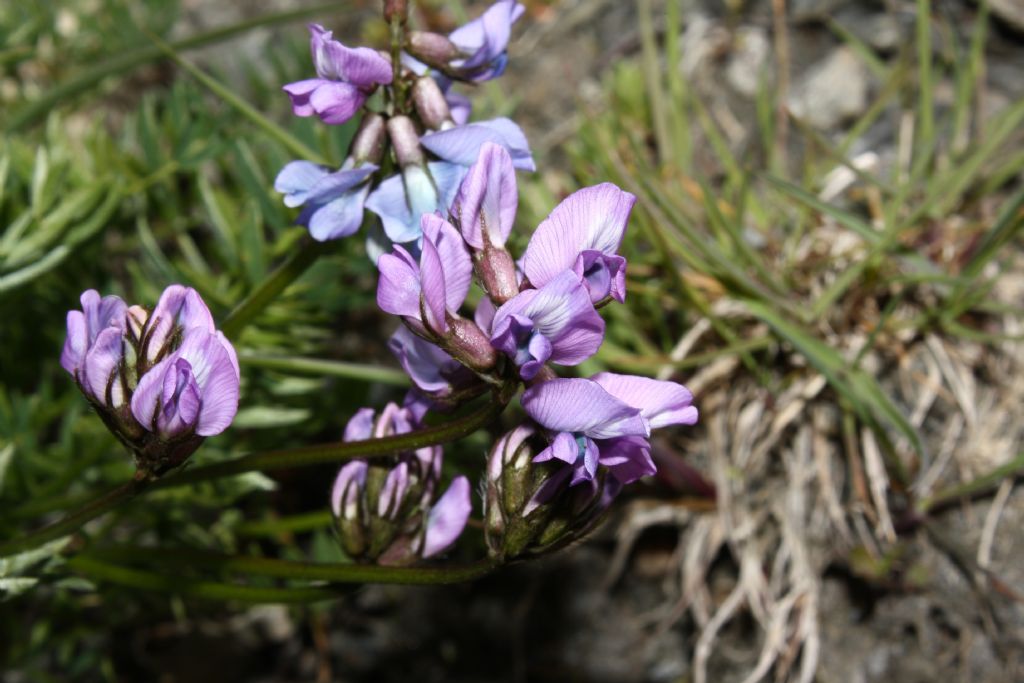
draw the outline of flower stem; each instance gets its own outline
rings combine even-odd
[[[233,460],[199,467],[159,481],[153,488],[159,489],[215,479],[252,471],[266,471],[344,461],[359,458],[379,457],[453,441],[471,434],[499,415],[508,401],[499,396],[481,408],[461,418],[436,426],[399,435],[356,441],[315,445],[291,449],[250,454]]]
[[[330,248],[329,243],[321,243],[308,238],[304,245],[297,250],[280,266],[265,279],[241,302],[232,310],[219,326],[226,336],[234,338],[288,286],[299,277],[324,253]]]
[[[85,524],[141,493],[147,486],[149,482],[141,479],[133,479],[92,500],[77,510],[67,515],[57,522],[30,533],[9,540],[0,544],[0,557],[7,556],[38,546],[76,531]]]
[[[87,551],[81,556],[112,562],[145,562],[164,567],[201,567],[221,572],[244,575],[308,581],[325,581],[333,583],[377,583],[418,585],[457,583],[474,579],[493,571],[499,564],[489,559],[456,566],[398,567],[344,563],[317,563],[262,557],[232,555],[190,548],[159,548],[124,546],[115,546]]]
[[[68,558],[67,566],[94,579],[137,589],[222,601],[234,601],[248,603],[304,603],[334,599],[351,589],[328,586],[260,587],[187,579],[177,575],[170,575],[117,566],[83,555]]]

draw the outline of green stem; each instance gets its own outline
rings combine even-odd
[[[252,471],[264,472],[273,470],[339,462],[357,458],[379,457],[453,441],[473,433],[502,413],[508,399],[497,395],[491,402],[466,416],[440,425],[403,434],[366,440],[315,445],[293,449],[255,453],[232,460],[199,467],[159,481],[152,488],[160,489],[216,479]]]
[[[283,534],[301,533],[329,526],[332,522],[332,517],[329,511],[325,510],[289,516],[256,520],[241,523],[234,530],[239,536],[256,537],[277,536]]]
[[[987,492],[1001,483],[1004,479],[1024,474],[1024,452],[988,473],[970,481],[953,486],[938,492],[934,495],[919,502],[917,508],[921,513],[926,514],[963,499],[971,498]]]
[[[133,479],[94,499],[79,509],[67,515],[55,523],[16,538],[0,543],[0,557],[12,555],[75,532],[85,524],[141,493],[147,486],[147,481]]]
[[[174,575],[168,575],[117,566],[86,556],[79,555],[68,559],[67,566],[94,579],[137,589],[222,601],[235,601],[249,603],[304,603],[335,599],[349,590],[330,586],[321,587],[305,586],[277,588],[248,586],[187,579]]]
[[[148,45],[131,49],[109,58],[48,90],[36,100],[16,112],[6,124],[5,132],[12,133],[28,126],[42,118],[54,107],[87,90],[106,78],[126,73],[163,58],[164,52],[157,45]],[[184,51],[216,43],[264,25],[274,25],[297,20],[336,9],[337,1],[300,9],[264,15],[171,43],[170,47],[177,51]]]
[[[409,387],[409,378],[405,373],[397,369],[340,361],[267,355],[251,353],[244,353],[239,356],[239,361],[243,365],[281,371],[286,373],[322,376],[332,376]]]
[[[343,563],[317,563],[261,557],[231,555],[189,548],[146,548],[126,546],[117,546],[87,551],[84,556],[112,562],[150,562],[163,567],[202,567],[223,572],[285,579],[339,583],[378,583],[415,585],[456,583],[474,579],[493,571],[499,565],[491,559],[458,566],[418,567],[391,567]]]
[[[309,240],[296,251],[241,302],[236,306],[220,324],[220,329],[227,337],[235,337],[288,286],[299,277],[324,253],[329,250],[330,244]]]

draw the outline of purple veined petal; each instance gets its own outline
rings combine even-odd
[[[553,431],[578,433],[597,439],[629,435],[649,436],[649,427],[638,409],[630,406],[611,395],[595,382],[589,380],[558,378],[531,387],[523,393],[521,402],[528,415],[541,425]]]
[[[118,296],[101,297],[96,290],[87,290],[80,295],[81,311],[69,311],[67,318],[67,337],[61,355],[61,365],[72,375],[81,370],[87,353],[102,332],[110,326],[122,331],[126,328],[126,304]]]
[[[627,262],[625,258],[618,255],[608,255],[596,250],[583,250],[578,256],[572,270],[589,291],[591,300],[595,303],[608,296],[620,302],[624,302],[625,294],[625,274]]]
[[[375,412],[372,408],[360,408],[349,420],[345,428],[343,436],[343,441],[347,442],[352,441],[359,441],[372,438]]]
[[[451,546],[463,531],[472,509],[469,480],[463,476],[457,476],[452,482],[447,490],[432,506],[427,518],[421,557],[428,558],[437,555]]]
[[[116,408],[124,404],[125,400],[122,384],[115,375],[124,357],[123,340],[123,331],[115,327],[108,327],[101,331],[85,354],[79,376],[79,381],[86,392],[101,404]],[[107,391],[110,386],[109,402]]]
[[[373,438],[381,438],[393,435],[400,432],[399,425],[396,420],[401,410],[398,405],[393,402],[388,402],[381,411],[374,423]]]
[[[377,517],[393,520],[395,519],[401,507],[408,489],[410,480],[409,471],[409,466],[407,462],[401,462],[390,470],[381,489],[378,499]]]
[[[181,357],[175,357],[165,370],[161,378],[160,403],[156,421],[157,433],[166,436],[176,436],[187,432],[194,427],[199,415],[201,403],[200,391],[189,362]]]
[[[195,425],[195,433],[201,436],[211,436],[221,433],[229,426],[237,412],[240,390],[239,371],[233,349],[222,334],[216,333],[212,334],[200,328],[194,328],[187,332],[180,348],[174,354],[189,362],[201,395],[201,409]]]
[[[350,48],[333,39],[331,32],[316,24],[309,25],[311,36],[311,51],[315,68],[320,78],[347,82],[360,87],[369,87],[374,85],[391,83],[393,76],[392,65],[375,50],[363,47]]]
[[[365,461],[355,460],[346,464],[340,469],[332,487],[330,502],[332,512],[336,518],[353,519],[358,511],[358,494],[365,485],[368,466]]]
[[[418,320],[420,319],[420,296],[421,292],[420,275],[420,267],[404,248],[395,244],[394,253],[380,256],[377,265],[380,275],[377,292],[377,303],[381,309],[391,314],[409,317]]]
[[[424,418],[431,408],[431,404],[424,396],[421,392],[411,388],[406,394],[403,400],[403,406],[411,415],[417,424],[421,424]]]
[[[296,207],[305,203],[316,184],[328,175],[329,171],[324,167],[309,161],[292,161],[284,166],[278,174],[274,183],[274,190],[285,195],[283,201],[287,207]]]
[[[156,431],[157,419],[160,406],[164,375],[177,359],[177,354],[171,354],[149,369],[139,380],[131,399],[131,410],[134,417],[142,427],[149,431]]]
[[[416,240],[420,237],[419,222],[412,222],[412,215],[408,202],[402,175],[397,174],[383,180],[370,194],[365,203],[365,208],[377,214],[381,219],[385,233],[390,241],[402,243]]]
[[[425,325],[439,335],[444,335],[447,331],[448,327],[446,319],[447,301],[444,267],[437,249],[433,243],[428,237],[424,236],[420,265],[420,284],[422,288],[422,295],[423,309],[426,315]]]
[[[320,207],[311,214],[308,224],[310,235],[316,240],[321,242],[349,236],[357,232],[362,224],[364,215],[364,204],[370,190],[368,184],[346,192]]]
[[[308,103],[324,123],[337,125],[345,123],[357,113],[367,99],[367,94],[355,86],[347,83],[328,81],[324,81],[310,93]]]
[[[551,357],[552,353],[552,345],[550,340],[546,337],[540,334],[536,334],[529,341],[527,347],[527,351],[529,358],[520,364],[520,377],[525,380],[532,380]]]
[[[650,455],[650,444],[645,438],[637,436],[629,436],[611,439],[600,443],[600,463],[607,467],[616,480],[622,484],[628,484],[642,477],[655,474],[657,469]]]
[[[453,122],[458,126],[465,125],[469,120],[472,110],[472,104],[470,99],[460,93],[450,91],[446,93],[445,97],[449,107],[449,112]]]
[[[425,237],[431,241],[437,250],[444,276],[445,296],[445,303],[448,310],[455,314],[465,300],[472,282],[473,267],[472,258],[467,250],[463,239],[457,229],[437,214],[424,214],[421,219],[421,228]]]
[[[193,328],[204,329],[211,333],[215,331],[215,324],[211,313],[196,290],[177,284],[167,286],[147,321],[144,344],[147,359],[152,362],[161,351],[174,332],[176,327],[185,332]]]
[[[627,404],[639,409],[642,415],[654,429],[676,424],[694,425],[698,419],[698,409],[692,405],[693,397],[690,391],[684,386],[674,382],[656,380],[644,377],[603,372],[593,376],[591,380],[599,384],[610,394]]]
[[[572,272],[565,272],[540,289],[528,290],[517,295],[500,307],[494,316],[492,342],[508,354],[515,355],[508,348],[508,338],[498,338],[498,330],[507,334],[507,321],[511,315],[529,319],[536,333],[550,341],[550,361],[568,366],[578,363],[595,354],[603,341],[605,325],[603,320],[594,308],[588,293]],[[521,346],[524,339],[517,339],[517,346]],[[522,364],[517,357],[517,364]]]
[[[522,259],[524,273],[535,287],[542,286],[563,272],[572,269],[580,253],[586,250],[595,250],[610,255],[614,254],[621,242],[631,210],[636,200],[635,196],[610,183],[604,183],[578,190],[562,201],[538,227],[531,238]]]
[[[310,102],[311,95],[316,89],[326,82],[321,78],[303,80],[287,84],[282,88],[289,97],[291,101],[293,112],[296,116],[305,117],[313,116],[316,112]]]
[[[426,392],[443,392],[451,389],[451,385],[442,373],[442,368],[448,368],[457,363],[450,355],[435,345],[421,338],[402,326],[393,334],[388,343],[389,348],[395,355],[406,372],[417,387]]]
[[[493,247],[503,247],[512,229],[518,204],[517,185],[511,158],[505,147],[486,141],[481,148],[479,156],[470,168],[459,189],[452,211],[458,217],[461,230],[466,242],[479,251],[484,248],[484,233]]]
[[[445,161],[468,167],[476,161],[485,142],[489,142],[502,146],[508,151],[514,167],[520,170],[532,171],[536,169],[526,138],[519,126],[507,118],[500,118],[488,121],[471,123],[424,135],[421,139],[421,145]]]

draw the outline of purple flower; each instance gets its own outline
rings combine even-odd
[[[142,376],[131,398],[131,412],[142,427],[168,440],[189,435],[212,436],[221,433],[229,426],[237,411],[239,396],[240,373],[234,349],[221,332],[211,332],[198,326],[186,330],[181,346],[151,368]]]
[[[348,48],[332,38],[332,33],[318,24],[310,24],[311,50],[317,77],[288,84],[283,88],[291,99],[294,113],[299,116],[306,117],[316,114],[327,124],[341,124],[351,118],[362,106],[370,93],[379,84],[392,83],[392,65],[376,51],[366,47]]]
[[[522,267],[531,284],[540,288],[566,270],[572,270],[589,290],[592,301],[597,302],[609,296],[621,302],[625,295],[625,259],[617,254],[636,197],[610,183],[604,183],[579,190],[562,201],[538,227],[531,238],[522,259]]]
[[[426,168],[416,165],[405,166],[400,175],[395,175],[383,181],[369,196],[366,202],[366,208],[375,213],[381,218],[385,232],[390,240],[397,243],[415,242],[422,237],[421,217],[439,211],[447,213],[466,171],[465,167],[442,161],[426,163]]]
[[[505,148],[492,142],[486,142],[481,146],[479,155],[462,181],[451,211],[456,218],[465,242],[478,251],[484,250],[486,244],[498,248],[503,247],[513,227],[518,203],[515,173],[511,157]]]
[[[455,317],[468,292],[472,277],[472,260],[458,231],[440,216],[433,214],[423,214],[421,221],[424,238],[419,263],[404,248],[396,245],[393,254],[383,254],[377,262],[381,275],[378,283],[377,302],[382,310],[403,317],[418,330],[428,330],[442,337],[448,332],[450,318]]]
[[[60,360],[62,367],[76,378],[80,375],[88,353],[95,345],[99,334],[108,328],[114,328],[123,332],[126,324],[125,315],[127,307],[123,300],[116,296],[101,297],[97,291],[91,289],[84,292],[80,298],[82,310],[69,311],[67,315],[67,336]]]
[[[560,460],[573,466],[572,484],[592,479],[599,464],[604,465],[620,483],[626,484],[656,471],[647,439],[651,429],[677,424],[694,424],[698,416],[691,394],[683,385],[640,377],[601,373],[590,379],[557,379],[542,383],[523,392],[522,405],[533,420],[555,433],[550,446],[536,457],[535,461]]]
[[[565,365],[575,365],[595,354],[603,341],[605,325],[603,320],[594,308],[587,291],[572,272],[565,272],[540,289],[528,290],[515,296],[496,311],[491,327],[491,341],[494,347],[506,353],[520,369],[520,376],[525,380],[532,379],[547,361]]]
[[[443,160],[467,167],[476,162],[485,143],[489,142],[502,146],[507,150],[516,169],[535,172],[536,168],[526,137],[518,125],[505,117],[486,121],[469,123],[424,135],[421,139],[421,145]]]
[[[507,48],[511,32],[511,27],[525,11],[525,6],[513,0],[498,0],[478,18],[453,31],[448,38],[466,58],[450,61],[451,70],[461,78],[475,82],[481,82],[498,77],[504,72],[507,62]]]
[[[284,194],[284,202],[288,207],[305,206],[295,222],[308,227],[313,238],[320,242],[348,236],[356,232],[363,221],[363,207],[370,190],[369,177],[379,168],[373,164],[365,164],[356,168],[346,167],[334,172],[308,161],[293,161],[285,166],[278,175],[274,183],[275,190]]]
[[[148,317],[141,333],[139,358],[150,364],[162,358],[181,342],[186,332],[194,328],[202,329],[211,333],[215,332],[215,325],[212,314],[196,290],[175,283],[165,289],[152,313]],[[144,373],[149,367],[144,366],[139,369]]]

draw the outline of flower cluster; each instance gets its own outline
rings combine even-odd
[[[523,6],[509,0],[500,0],[481,17],[446,36],[411,31],[400,63],[393,63],[389,55],[365,47],[351,48],[334,39],[331,32],[316,24],[310,26],[312,59],[316,77],[284,85],[296,116],[317,116],[326,124],[343,124],[362,111],[362,119],[342,167],[336,170],[303,160],[288,163],[277,176],[274,187],[285,196],[286,205],[303,208],[296,222],[307,226],[314,239],[325,241],[353,235],[362,224],[364,207],[379,217],[388,241],[409,245],[415,252],[422,238],[420,215],[448,209],[462,180],[485,141],[501,145],[511,154],[518,169],[534,171],[534,163],[524,135],[516,124],[505,118],[470,123],[470,101],[452,90],[453,81],[479,82],[499,76],[503,72],[511,26],[523,12]],[[390,247],[371,235],[370,254],[375,256]]]
[[[67,316],[67,337],[60,361],[112,431],[133,451],[143,476],[157,476],[185,461],[207,436],[217,435],[228,427],[238,409],[240,375],[236,352],[221,331],[217,331],[211,313],[195,289],[174,285],[165,289],[152,313],[137,305],[128,307],[118,296],[102,297],[93,289],[81,295],[82,310],[71,310]]]
[[[342,467],[337,476],[331,494],[331,508],[341,546],[348,556],[359,561],[369,561],[387,565],[402,565],[439,554],[452,544],[464,529],[471,510],[469,481],[463,476],[456,477],[442,495],[436,496],[441,473],[442,450],[439,445],[400,454],[389,459],[355,460]],[[390,402],[378,416],[369,408],[360,409],[351,419],[345,429],[344,441],[355,441],[407,433],[421,425],[414,407],[400,407]]]

